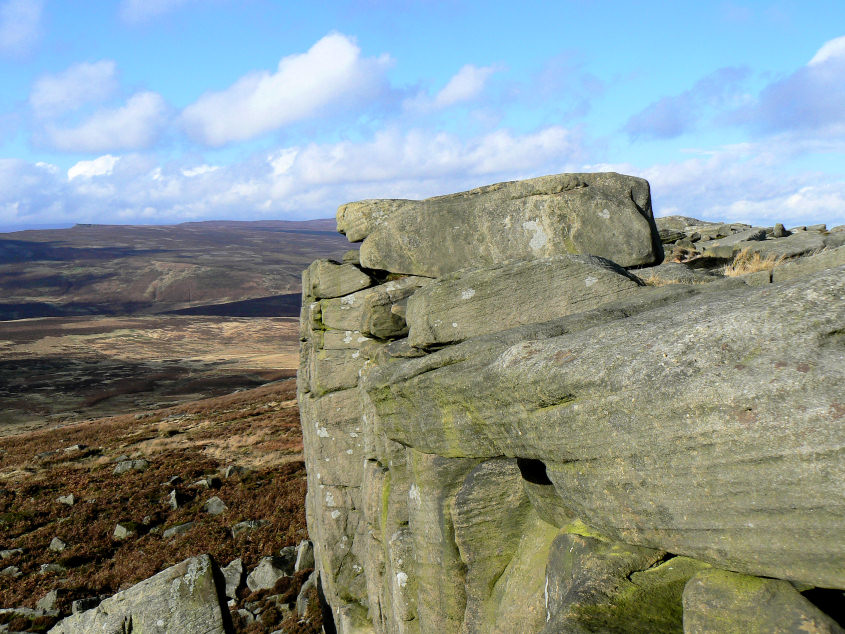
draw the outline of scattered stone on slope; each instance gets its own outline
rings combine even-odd
[[[203,507],[206,512],[212,515],[218,515],[223,513],[229,509],[222,500],[217,496],[213,496],[207,500]]]
[[[120,475],[132,471],[145,471],[149,466],[149,461],[142,459],[130,460],[129,459],[118,462],[113,471],[113,475]]]
[[[237,538],[238,535],[244,532],[255,530],[269,524],[269,520],[259,519],[257,520],[251,519],[249,520],[245,520],[237,523],[231,527],[233,538]]]
[[[231,630],[227,624],[228,608],[219,601],[224,592],[216,586],[214,564],[207,554],[185,560],[103,601],[95,608],[69,616],[50,630],[51,634],[77,634],[81,632],[149,632],[223,634]]]
[[[225,593],[228,598],[236,598],[238,589],[244,584],[244,568],[241,558],[237,558],[221,569],[225,582]]]
[[[65,496],[60,496],[55,500],[59,503],[64,504],[68,506],[73,506],[76,500],[74,494],[71,493]]]
[[[303,540],[298,544],[296,551],[296,557],[294,565],[294,572],[299,572],[309,568],[313,568],[315,564],[313,546],[311,540]]]
[[[249,589],[254,592],[260,590],[271,589],[280,578],[290,576],[286,568],[288,562],[278,557],[269,556],[261,558],[259,563],[247,576],[246,582]]]
[[[61,539],[57,537],[53,537],[48,547],[49,550],[55,552],[63,552],[68,546],[66,542]]]
[[[512,259],[532,259],[564,254],[586,253],[605,257],[624,267],[659,263],[663,255],[652,214],[649,187],[646,180],[614,173],[562,174],[521,181],[496,184],[465,192],[418,201],[380,200],[362,201],[341,206],[337,212],[338,230],[352,241],[363,240],[360,256],[363,267],[399,273],[436,277],[466,267],[468,262],[481,266],[497,264]]]
[[[180,524],[171,527],[167,529],[161,534],[164,539],[169,539],[183,534],[188,532],[195,526],[195,522],[192,521]]]

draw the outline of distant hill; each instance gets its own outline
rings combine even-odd
[[[31,230],[0,234],[0,320],[51,316],[145,314],[191,309],[190,314],[226,314],[227,303],[241,315],[255,308],[265,315],[279,309],[289,315],[291,302],[282,296],[300,292],[300,272],[316,257],[339,257],[352,246],[336,232],[334,219],[303,221],[210,221],[161,226],[104,225],[79,225],[66,229]]]

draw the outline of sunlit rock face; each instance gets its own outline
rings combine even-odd
[[[344,205],[338,210],[338,229],[361,246],[360,258],[349,256],[344,264],[318,261],[304,273],[299,395],[308,477],[307,519],[325,595],[340,632],[654,632],[721,631],[732,605],[747,606],[739,617],[745,631],[765,630],[775,612],[837,632],[838,626],[823,604],[845,587],[845,500],[843,494],[845,431],[845,251],[842,228],[816,230],[823,249],[733,276],[723,276],[725,245],[731,257],[752,242],[758,251],[778,253],[797,231],[706,223],[693,219],[653,220],[647,181],[617,174],[566,174],[492,186],[422,201],[372,200]],[[769,616],[751,608],[774,580],[779,579]],[[697,254],[685,264],[676,252]],[[677,260],[660,266],[665,252]]]

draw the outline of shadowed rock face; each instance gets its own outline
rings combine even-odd
[[[689,622],[696,631],[717,631],[729,617],[727,604],[752,605],[765,593],[775,612],[836,630],[836,624],[784,581],[772,594],[760,576],[790,580],[806,591],[812,587],[845,589],[844,427],[845,343],[845,252],[836,248],[743,276],[726,278],[719,270],[693,270],[681,262],[647,271],[660,287],[646,285],[609,253],[606,240],[626,234],[615,254],[652,250],[654,232],[614,233],[580,243],[581,256],[568,253],[576,223],[561,222],[551,240],[533,252],[522,222],[542,207],[570,220],[595,216],[595,200],[626,197],[642,220],[647,201],[648,183],[617,174],[547,176],[423,201],[365,201],[340,207],[337,225],[352,239],[364,239],[360,257],[374,286],[362,289],[350,283],[345,295],[305,296],[299,388],[309,485],[308,519],[317,560],[339,631],[416,632],[678,632]],[[771,621],[749,607],[740,615],[746,631],[766,630]],[[758,241],[777,251],[783,232],[764,229]],[[379,285],[395,273],[432,277],[406,277]],[[703,222],[682,219],[708,235]],[[449,254],[432,245],[438,234]]]
[[[363,241],[360,254],[363,267],[400,273],[436,277],[472,265],[479,266],[497,264],[510,259],[528,260],[564,254],[591,254],[607,258],[624,267],[657,264],[662,260],[662,250],[652,215],[649,186],[646,180],[614,173],[564,174],[493,185],[465,192],[418,201],[402,200],[371,200],[342,205],[337,214],[338,230],[352,241]]]

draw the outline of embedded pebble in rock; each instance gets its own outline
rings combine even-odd
[[[212,515],[217,515],[221,514],[229,509],[222,500],[218,496],[214,496],[207,501],[203,507],[206,512]]]

